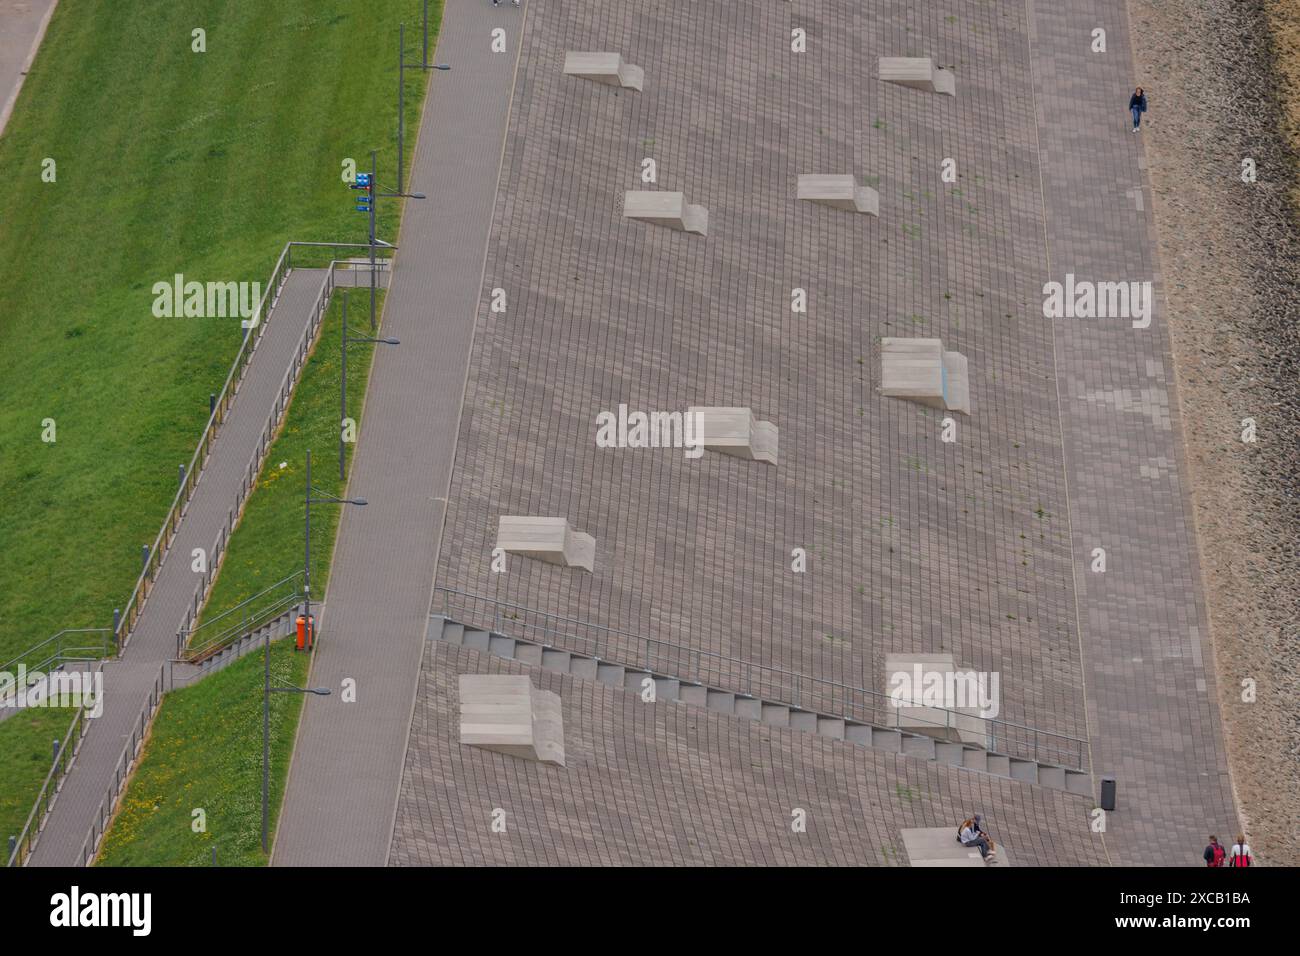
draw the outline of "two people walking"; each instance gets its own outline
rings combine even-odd
[[[1209,844],[1202,855],[1208,867],[1249,867],[1254,863],[1250,847],[1242,834],[1238,834],[1235,842],[1230,850],[1226,850],[1213,834],[1209,838]]]

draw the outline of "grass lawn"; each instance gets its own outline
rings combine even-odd
[[[8,859],[8,838],[19,834],[30,812],[37,793],[53,762],[52,742],[56,739],[62,741],[72,721],[73,710],[53,708],[31,708],[15,713],[0,723],[0,781],[5,781],[0,788],[0,846],[4,861]]]
[[[129,783],[118,814],[103,841],[97,866],[180,866],[211,865],[213,849],[219,866],[257,866],[265,862],[260,850],[263,656],[256,652],[190,687],[167,694],[154,724],[145,753]],[[271,694],[271,807],[277,810],[283,795],[292,743],[303,701],[301,694]],[[272,644],[272,686],[304,686],[309,657],[293,652],[292,640],[284,639]],[[195,809],[204,811],[204,832],[195,832]]]
[[[109,626],[114,606],[125,604],[139,571],[141,545],[152,543],[176,489],[177,465],[188,461],[208,414],[208,395],[220,389],[242,333],[237,319],[154,318],[152,285],[180,273],[195,281],[265,281],[286,240],[365,241],[365,220],[340,178],[345,158],[367,169],[370,149],[379,149],[380,188],[395,186],[397,24],[407,23],[408,60],[417,60],[421,0],[195,0],[136,0],[131,3],[59,4],[0,146],[9,187],[0,215],[0,417],[0,662],[65,627]],[[413,150],[426,76],[407,71],[407,151]],[[381,233],[393,242],[398,208],[390,201],[379,203]],[[206,53],[191,52],[191,32],[206,29]],[[55,161],[55,182],[41,181],[46,157]],[[55,442],[41,440],[45,419],[54,419]]]

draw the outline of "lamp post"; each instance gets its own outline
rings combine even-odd
[[[341,383],[341,416],[339,446],[339,473],[341,481],[345,479],[345,452],[344,431],[348,417],[347,410],[347,349],[349,341],[396,345],[400,344],[398,339],[387,337],[362,337],[350,335],[347,314],[347,294],[345,290],[342,297],[342,360]]]
[[[376,312],[376,250],[379,245],[391,248],[391,244],[377,238],[376,233],[376,208],[373,199],[369,204],[369,232],[370,284],[370,328],[373,333],[377,329]],[[400,191],[389,193],[374,193],[377,182],[376,178],[377,150],[371,150],[371,161],[372,159],[370,179],[373,198],[401,198],[426,199],[425,193],[408,193]],[[399,168],[401,161],[399,151]]]
[[[331,693],[329,688],[272,687],[270,681],[270,638],[269,633],[264,638],[264,693],[262,801],[262,828],[261,839],[263,852],[268,853],[269,813],[269,702],[271,693],[302,693],[327,696]]]
[[[310,508],[313,504],[327,503],[348,504],[363,506],[367,504],[366,499],[345,499],[322,493],[320,497],[313,497],[313,489],[311,483],[311,466],[310,449],[306,453],[305,508],[305,553],[304,576],[304,626],[311,629],[313,647],[315,635],[311,620],[310,607]]]

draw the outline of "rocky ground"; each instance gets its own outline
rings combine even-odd
[[[1300,5],[1293,0],[1129,0],[1137,84],[1145,86],[1151,106],[1142,128],[1154,200],[1204,578],[1211,619],[1218,684],[1234,786],[1250,841],[1262,863],[1300,866],[1300,536],[1300,215],[1300,165]],[[1256,421],[1257,441],[1242,442],[1243,418]],[[1242,182],[1243,159],[1254,159],[1258,181]],[[1254,701],[1244,700],[1247,680],[1255,683]]]

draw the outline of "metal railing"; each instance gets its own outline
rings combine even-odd
[[[331,260],[311,310],[310,318],[300,338],[292,360],[283,377],[272,409],[244,472],[233,506],[228,510],[228,520],[223,525],[208,553],[207,569],[197,584],[193,597],[179,630],[186,631],[193,629],[225,555],[230,536],[236,527],[246,501],[254,486],[266,454],[278,433],[302,370],[318,336],[335,284],[335,274],[340,260]],[[358,244],[308,243],[290,243],[285,252],[289,254],[294,246],[326,246],[350,248]]]
[[[238,604],[190,629],[178,631],[176,661],[193,662],[202,661],[227,645],[288,613],[303,602],[302,585],[303,571],[299,570]]]
[[[7,860],[7,867],[23,866],[30,855],[43,822],[51,807],[88,727],[85,704],[78,707],[53,759],[51,767],[44,780],[20,833],[16,838]]]
[[[82,866],[86,866],[94,859],[108,825],[111,821],[119,799],[124,789],[135,760],[139,754],[162,700],[166,667],[162,664],[137,720],[133,722],[132,729],[114,769],[114,776],[100,805],[96,817],[78,855]]]
[[[463,623],[599,659],[642,668],[649,672],[695,684],[708,685],[734,693],[842,717],[880,727],[896,726],[897,710],[889,694],[831,679],[815,677],[640,635],[438,585],[430,610]],[[1013,757],[1082,769],[1086,767],[1086,740],[998,718],[985,718],[960,710],[926,705],[924,713],[909,707],[908,722],[934,721],[932,727],[960,730],[976,727],[988,733],[988,749]]]
[[[99,660],[109,655],[113,651],[112,628],[81,628],[77,629],[65,629],[0,665],[0,672],[16,675],[20,667],[29,673],[46,672],[59,668],[65,663]]]

